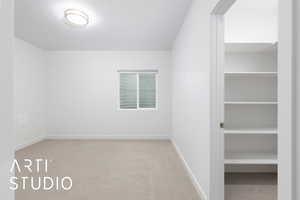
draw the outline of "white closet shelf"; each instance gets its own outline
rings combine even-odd
[[[249,43],[235,42],[233,43],[225,43],[225,48],[226,52],[233,53],[251,53],[272,52],[276,52],[277,50],[277,43]]]
[[[226,129],[224,130],[224,134],[277,134],[278,132],[276,128],[263,128],[261,129]]]
[[[224,102],[224,104],[229,105],[277,105],[278,103],[279,102],[267,101],[228,101]]]
[[[227,76],[276,76],[279,74],[276,72],[225,72],[223,73]]]
[[[277,154],[265,153],[236,153],[234,154],[228,154],[225,159],[224,162],[224,163],[228,165],[228,164],[235,165],[233,164],[244,165],[266,165],[270,164],[274,165],[278,164]]]

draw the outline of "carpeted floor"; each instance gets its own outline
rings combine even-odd
[[[69,191],[34,191],[30,189],[16,191],[16,200],[199,200],[197,193],[190,180],[171,142],[167,141],[125,141],[81,140],[67,140],[65,141],[47,140],[16,152],[16,157],[22,166],[23,158],[36,159],[41,158],[48,159],[49,162],[48,171],[45,176],[56,177],[70,176],[73,181],[73,188]],[[28,176],[31,177],[44,176],[45,172],[36,173],[32,173],[22,170],[22,172],[16,174],[20,177]]]
[[[272,173],[227,173],[225,176],[225,200],[277,200],[277,175]]]

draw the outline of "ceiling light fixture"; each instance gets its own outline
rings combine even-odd
[[[66,9],[64,13],[65,18],[69,24],[76,26],[84,26],[88,25],[89,21],[89,16],[85,13],[82,11],[75,9]]]

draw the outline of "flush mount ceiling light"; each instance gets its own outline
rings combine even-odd
[[[68,9],[64,11],[64,15],[66,20],[67,20],[68,24],[74,25],[79,27],[88,25],[89,21],[89,16],[85,13],[82,11],[75,9]]]

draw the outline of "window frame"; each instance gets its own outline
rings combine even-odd
[[[118,73],[118,110],[121,111],[157,111],[158,109],[158,70],[119,70]],[[136,78],[137,88],[137,108],[131,108],[129,109],[121,108],[120,95],[120,84],[121,74],[135,74]],[[139,74],[154,74],[155,76],[155,98],[155,108],[140,108],[139,101],[140,103],[139,93],[140,95],[139,80]]]

